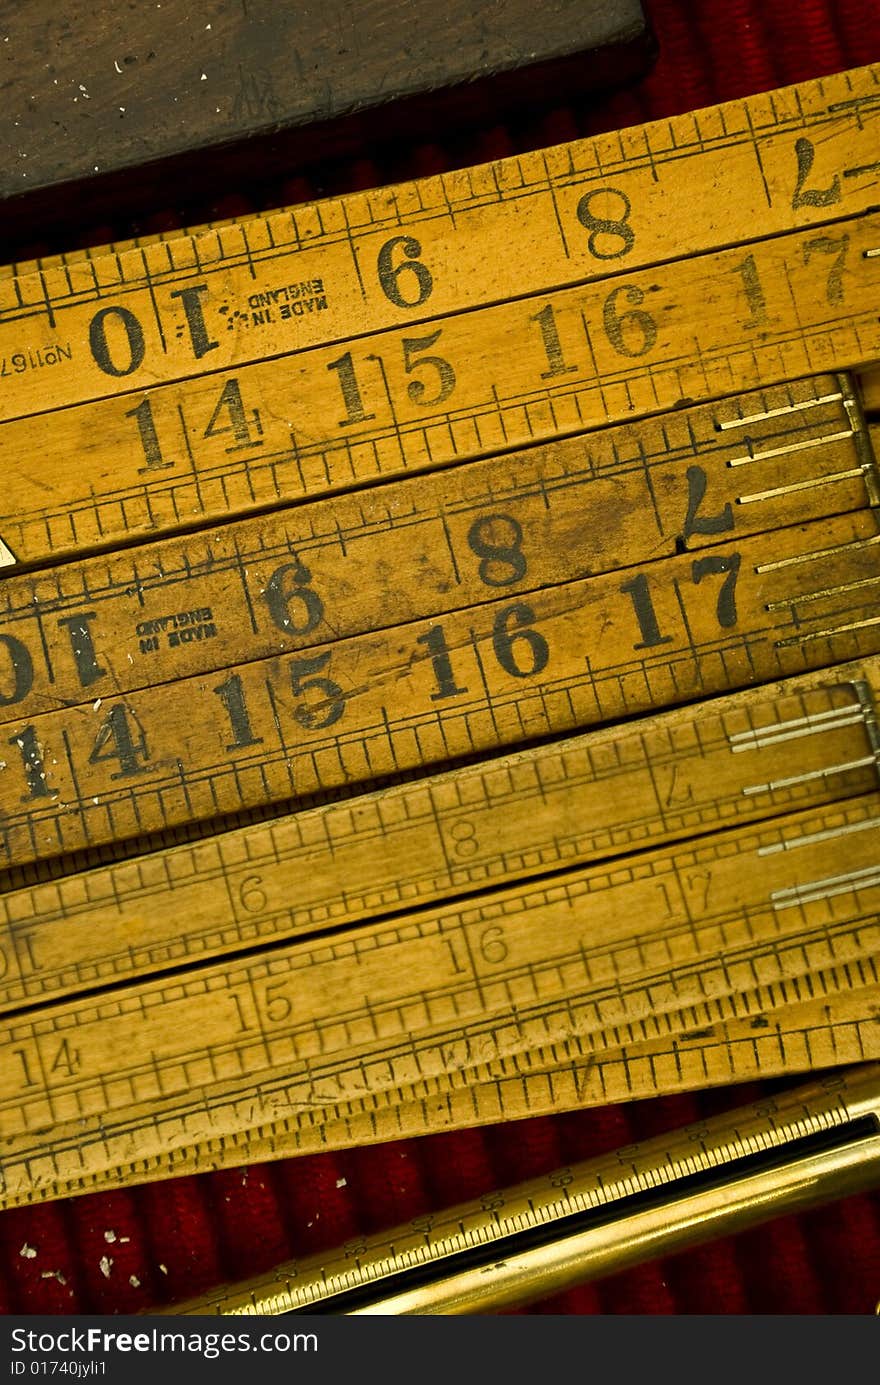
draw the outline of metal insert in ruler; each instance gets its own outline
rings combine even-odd
[[[878,69],[866,68],[614,134],[444,175],[112,253],[98,254],[0,282],[0,417],[22,417],[52,407],[253,361],[491,302],[500,302],[680,256],[682,243],[696,253],[807,225],[839,219],[877,205]]]
[[[30,1133],[95,1113],[104,1120],[150,1096],[158,1114],[197,1087],[232,1078],[256,1082],[276,1071],[302,1084],[301,1105],[316,1104],[338,1054],[361,1063],[354,1091],[402,1085],[409,1079],[390,1056],[419,1034],[494,1016],[512,1051],[550,1038],[543,1015],[538,1031],[529,1032],[531,1010],[564,1011],[566,1030],[591,1037],[596,1049],[666,1036],[668,1015],[684,1011],[693,1025],[746,1014],[744,993],[759,991],[756,1008],[774,1008],[791,999],[784,988],[800,977],[821,994],[821,971],[876,954],[880,798],[872,796],[622,861],[514,886],[460,902],[332,933],[328,939],[292,941],[258,956],[231,959],[7,1017],[2,1026],[4,1050],[12,1056],[0,1077],[0,1115],[5,1136]],[[445,1033],[447,1069],[473,1066],[473,1050]],[[361,1052],[377,1050],[384,1077],[370,1077]],[[848,851],[847,870],[838,868],[842,844]]]
[[[243,367],[234,375],[212,372],[189,381],[25,418],[0,426],[0,446],[11,499],[0,516],[0,534],[11,561],[82,552],[254,510],[528,445],[644,414],[880,359],[880,321],[873,307],[880,275],[880,216],[866,214],[835,224],[833,235],[797,232],[752,243],[746,277],[741,250],[720,251],[600,282],[430,320],[417,330],[392,330],[339,347],[323,347]]]
[[[823,376],[554,443],[273,513],[27,575],[9,573],[0,584],[0,682],[0,722],[311,646],[447,612],[507,593],[518,594],[858,508],[880,500],[880,486],[870,438],[848,377]]]
[[[6,1008],[100,986],[303,934],[311,935],[581,863],[624,856],[629,852],[863,794],[877,785],[878,753],[874,700],[880,684],[877,658],[797,679],[517,753],[327,806],[47,882],[8,889],[0,898],[0,1005]]]
[[[880,320],[871,308],[880,258],[874,163],[837,170],[839,123],[877,119],[874,72],[830,117],[821,157],[810,134],[774,145],[772,178],[752,137],[769,210],[742,232],[713,232],[682,260],[661,222],[652,252],[629,194],[610,184],[586,188],[570,164],[564,197],[545,170],[567,270],[539,267],[513,287],[519,240],[499,275],[444,276],[421,240],[373,225],[326,252],[351,257],[362,314],[344,331],[345,292],[278,333],[273,301],[246,329],[228,297],[258,259],[174,262],[173,255],[241,226],[1,281],[19,296],[14,331],[71,329],[80,344],[0,375],[0,440],[16,511],[0,523],[8,581],[2,634],[0,844],[5,856],[0,991],[9,1060],[0,1076],[5,1200],[15,1202],[173,1169],[420,1129],[443,1102],[442,1125],[609,1097],[870,1055],[877,1050],[877,682],[878,486],[870,435],[845,370],[880,360]],[[651,720],[529,750],[158,853],[155,834],[285,811],[292,802],[651,711]],[[439,220],[470,242],[526,204],[501,189],[467,226],[448,203]],[[69,876],[70,854],[113,845],[137,859]],[[564,225],[572,209],[600,268],[574,264]],[[323,864],[291,904],[290,870]],[[173,938],[167,924],[186,897],[188,918]],[[363,278],[375,252],[378,293]],[[442,479],[404,479],[442,466]],[[59,383],[45,409],[42,380]]]

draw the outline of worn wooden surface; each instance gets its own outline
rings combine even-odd
[[[288,344],[280,318],[235,318],[221,348],[199,246],[231,281],[257,274],[253,248],[267,221],[213,233],[38,267],[3,279],[5,350],[19,333],[34,352],[64,323],[77,347],[0,375],[0,433],[9,491],[0,643],[0,1002],[7,1063],[0,1074],[5,1199],[16,1202],[246,1159],[847,1061],[880,1053],[877,1011],[878,477],[872,430],[851,371],[880,360],[875,300],[880,251],[875,166],[845,133],[855,99],[859,139],[875,120],[877,72],[867,70],[770,99],[761,163],[748,108],[748,160],[724,110],[691,118],[692,144],[675,153],[676,187],[692,186],[696,250],[680,241],[682,217],[644,218],[661,182],[644,151],[618,146],[625,194],[575,146],[540,186],[557,238],[522,224],[498,270],[482,242],[517,205],[476,171],[467,215],[426,212],[423,184],[386,196],[401,232],[356,251],[344,202],[337,313]],[[724,169],[749,195],[714,199]]]
[[[352,149],[404,129],[410,136],[438,121],[447,131],[457,119],[478,117],[489,102],[500,110],[513,99],[541,100],[612,84],[643,72],[653,50],[638,0],[548,0],[540,6],[517,0],[498,5],[455,0],[331,0],[318,6],[291,0],[211,0],[194,6],[183,0],[167,0],[161,5],[107,1],[17,5],[5,0],[0,9],[0,93],[8,135],[0,178],[5,233],[27,216],[42,223],[92,217],[106,205],[116,218],[127,209],[147,214],[157,206],[152,190],[180,187],[183,196],[247,168],[252,176],[301,168],[315,157]],[[77,187],[74,200],[44,195],[64,185]]]
[[[386,912],[432,904],[452,895],[527,878],[533,873],[627,856],[637,849],[672,842],[696,828],[706,833],[867,794],[877,783],[870,757],[868,705],[860,703],[854,682],[873,690],[880,684],[880,663],[876,656],[828,673],[825,669],[778,685],[733,694],[706,707],[699,704],[545,745],[361,796],[354,805],[337,803],[220,833],[197,843],[149,853],[57,880],[9,888],[0,899],[0,1011],[85,990],[103,976],[120,981],[149,975],[166,963],[193,963],[267,942],[332,932]],[[791,784],[792,731],[812,720],[817,731],[798,747],[799,780]],[[290,879],[299,881],[291,899]]]
[[[858,508],[874,498],[869,436],[848,377],[826,375],[660,415],[394,482],[169,537],[43,571],[7,571],[0,587],[0,726],[74,705],[304,649],[331,646],[339,640],[557,586],[725,543],[734,545],[780,526],[809,523]]]

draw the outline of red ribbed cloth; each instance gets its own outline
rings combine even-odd
[[[255,1274],[284,1259],[331,1247],[358,1232],[368,1232],[625,1144],[753,1098],[756,1087],[649,1101],[262,1165],[48,1204],[0,1214],[0,1311],[36,1313],[130,1312],[183,1299],[221,1281]],[[647,6],[661,49],[656,67],[639,85],[600,102],[468,133],[450,146],[435,144],[384,151],[380,162],[364,159],[322,172],[321,179],[293,178],[279,189],[279,201],[290,202],[431,172],[653,119],[880,59],[880,4],[869,0],[648,0]],[[531,1309],[537,1313],[870,1313],[880,1296],[880,1198],[861,1196],[571,1291]],[[221,216],[250,210],[246,196],[235,195],[218,205]],[[154,228],[174,223],[172,214],[161,214]]]

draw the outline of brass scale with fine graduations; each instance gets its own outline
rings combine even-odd
[[[65,256],[0,272],[0,560],[0,992],[5,1060],[0,1071],[3,1201],[8,1205],[266,1157],[878,1058],[880,547],[875,417],[880,405],[880,68],[867,68],[655,124],[446,175],[187,233]],[[820,1153],[822,1189],[872,1181],[874,1140],[859,1124],[856,1154]],[[685,1165],[650,1149],[636,1160],[641,1192]],[[816,1096],[801,1133],[814,1137],[828,1124]]]

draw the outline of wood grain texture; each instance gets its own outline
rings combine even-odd
[[[845,195],[839,115],[824,84],[807,111],[789,94],[768,102],[773,139],[749,186],[767,202],[763,219],[702,208],[700,248],[683,255],[676,219],[649,233],[633,198],[612,186],[582,191],[572,161],[585,146],[559,151],[563,199],[545,169],[541,195],[565,215],[549,243],[533,218],[516,243],[535,278],[497,276],[479,249],[487,221],[464,219],[442,251],[369,227],[404,263],[352,253],[346,311],[294,350],[269,308],[213,344],[212,290],[179,261],[200,237],[82,259],[4,281],[6,336],[63,316],[92,355],[86,370],[69,350],[19,372],[0,401],[11,505],[0,666],[0,965],[4,1198],[11,1203],[269,1154],[311,1149],[862,1058],[878,1051],[877,791],[878,491],[871,427],[848,371],[880,359],[874,303],[880,223],[865,186]],[[125,257],[140,271],[158,254],[166,269],[136,279],[156,319],[147,382],[129,381],[148,349],[131,309],[96,303],[118,292]],[[678,166],[704,190],[711,131],[704,112]],[[876,72],[836,78],[863,108],[876,108]],[[238,228],[243,248],[221,272],[257,276],[249,238],[260,221]],[[580,255],[626,263],[573,268],[565,225],[582,227]],[[839,136],[822,143],[797,130],[828,117]],[[655,178],[620,143],[620,173]],[[485,182],[491,221],[506,198]],[[39,373],[51,363],[58,383],[49,400]],[[399,293],[401,272],[418,284],[418,297]]]
[[[620,857],[691,834],[702,834],[868,793],[877,784],[869,734],[870,705],[855,690],[880,688],[880,660],[874,658],[716,700],[710,708],[697,705],[519,752],[322,807],[243,827],[59,879],[7,889],[0,900],[0,1011],[150,974],[168,965],[200,964],[207,959],[299,936],[314,936],[370,920],[377,913],[427,905],[545,872]],[[792,781],[792,741],[797,743],[797,774]]]
[[[850,511],[872,502],[878,491],[869,440],[847,377],[821,376],[546,444],[237,521],[37,572],[9,572],[0,585],[0,725],[65,707],[301,649],[444,614],[502,596],[513,598],[548,587]]]
[[[0,199],[12,199],[6,227],[37,211],[76,223],[78,202],[40,196],[66,185],[88,193],[87,219],[103,205],[151,211],[150,194],[157,184],[179,181],[190,196],[194,177],[205,187],[222,171],[301,167],[309,160],[361,147],[371,140],[405,128],[408,135],[480,116],[488,100],[500,109],[527,93],[531,100],[615,84],[642,72],[654,51],[638,0],[549,0],[537,7],[526,0],[474,4],[464,0],[332,0],[312,6],[293,0],[213,0],[194,6],[180,0],[156,4],[70,1],[19,6],[5,1],[0,12],[0,97],[10,125],[10,156],[0,170]]]
[[[880,244],[880,216],[868,214],[840,223],[837,239],[847,254],[840,284],[829,281],[829,255],[811,253],[812,231],[754,241],[750,258],[762,291],[766,324],[753,321],[743,284],[741,248],[705,255],[579,287],[433,319],[413,332],[396,328],[350,343],[319,347],[241,367],[232,378],[211,373],[139,392],[0,423],[0,447],[9,485],[0,501],[0,537],[10,551],[3,562],[36,562],[157,533],[470,459],[686,404],[876,360],[880,355],[880,325],[872,305],[880,275],[880,257],[866,254]],[[50,376],[55,403],[98,387],[100,371],[80,354],[84,369]],[[0,399],[0,410],[22,413],[45,402],[48,381],[37,371]],[[235,357],[235,339],[230,333],[225,355]]]

